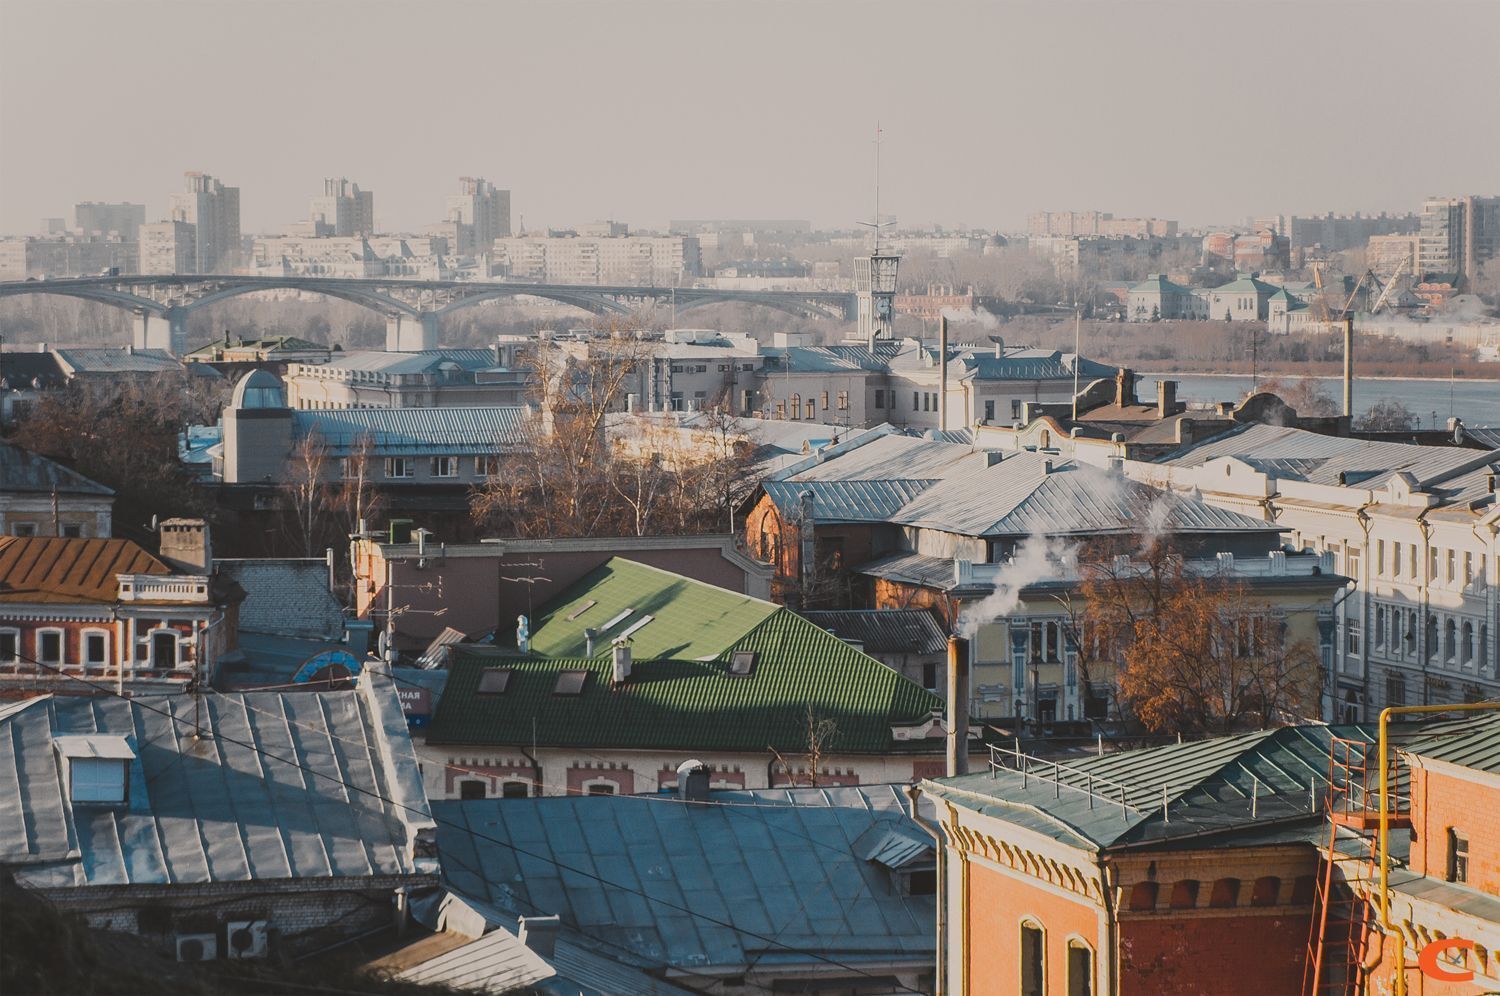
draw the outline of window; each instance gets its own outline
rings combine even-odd
[[[83,636],[84,661],[87,666],[103,667],[107,662],[108,654],[108,633],[103,631],[86,631]]]
[[[821,393],[821,406],[824,411],[828,410],[829,406],[829,392],[825,391]]]
[[[522,798],[528,798],[530,793],[530,788],[528,784],[524,782],[514,781],[507,781],[502,786],[502,790],[501,797],[505,799]]]
[[[807,420],[815,420],[816,416],[816,403],[811,399],[806,402],[806,409],[805,416]]]
[[[753,674],[757,663],[757,651],[735,651],[731,657],[729,674],[743,677]]]
[[[464,800],[481,800],[487,798],[487,787],[484,780],[468,779],[459,782],[459,799]]]
[[[1346,638],[1346,652],[1349,656],[1358,657],[1361,652],[1361,640],[1362,636],[1360,619],[1351,617],[1345,620]]]
[[[1405,689],[1405,677],[1398,674],[1388,674],[1386,681],[1386,706],[1399,706],[1404,705],[1406,700]]]
[[[1361,581],[1361,549],[1357,547],[1350,547],[1347,556],[1346,572],[1347,576],[1357,581]]]
[[[487,669],[481,674],[476,693],[480,695],[501,695],[507,691],[513,668],[495,668]]]
[[[841,391],[837,393],[837,405],[839,410],[848,410],[849,406],[849,395],[847,391]]]
[[[1377,545],[1376,572],[1377,576],[1385,576],[1386,566],[1386,553],[1384,540],[1378,540]]]
[[[1012,419],[1018,419],[1021,414],[1021,408],[1022,404],[1019,399],[1011,399],[1011,415]]]
[[[1022,922],[1020,932],[1020,996],[1045,996],[1045,933],[1041,925],[1035,921],[1027,920]]]
[[[1384,606],[1377,606],[1375,612],[1375,626],[1373,634],[1374,648],[1383,649],[1385,645],[1387,636],[1387,611]]]
[[[150,640],[151,664],[153,668],[163,669],[176,667],[178,660],[178,635],[175,631],[163,630],[152,631]]]
[[[1250,900],[1251,906],[1271,906],[1276,904],[1280,887],[1280,879],[1274,876],[1265,876],[1257,879],[1253,885]]]
[[[775,408],[775,419],[780,420],[785,420],[786,416],[786,403],[783,401],[777,401]]]
[[[587,795],[612,795],[616,794],[616,786],[610,783],[596,783],[587,786]]]
[[[986,400],[984,403],[984,421],[991,424],[995,418],[995,402],[992,400]]]
[[[921,405],[921,396],[920,392],[914,391],[913,392],[912,410],[915,411],[919,410]]]
[[[385,476],[389,479],[398,479],[414,477],[413,462],[410,458],[400,457],[392,457],[385,460]]]
[[[799,420],[801,416],[801,398],[800,394],[795,394],[791,396],[789,406],[792,420]]]
[[[458,458],[449,456],[431,457],[430,465],[431,475],[436,478],[447,478],[456,477],[458,472]]]
[[[37,528],[35,523],[27,522],[15,522],[12,527],[12,534],[17,537],[34,537],[37,533]]]
[[[126,800],[126,776],[128,762],[113,758],[76,757],[69,760],[70,794],[74,802],[120,803]]]
[[[882,389],[876,389],[874,397],[874,408],[880,410],[885,408],[885,391]]]
[[[1456,579],[1456,555],[1454,550],[1450,549],[1446,551],[1446,580],[1451,583]]]
[[[1074,939],[1068,942],[1067,956],[1067,996],[1093,996],[1093,953],[1091,948],[1082,941]]]
[[[1409,545],[1409,574],[1415,581],[1418,577],[1418,549],[1415,543]]]
[[[20,632],[15,629],[0,630],[0,662],[14,662],[19,658],[20,642]]]
[[[1467,883],[1467,876],[1469,852],[1469,843],[1467,835],[1459,832],[1453,828],[1449,828],[1447,832],[1448,842],[1447,881],[1461,883]]]
[[[480,475],[488,477],[498,475],[500,468],[500,457],[496,455],[485,455],[476,457],[476,470]]]
[[[64,633],[61,629],[38,630],[36,637],[36,657],[39,662],[45,664],[61,664],[63,660],[64,646]]]
[[[937,681],[937,668],[935,663],[931,662],[927,662],[922,665],[922,679],[923,687],[930,691],[934,691],[938,688]]]
[[[66,538],[81,538],[83,535],[83,528],[81,524],[75,523],[67,523],[62,525],[61,535]]]

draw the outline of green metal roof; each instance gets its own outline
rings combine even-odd
[[[779,609],[778,605],[616,556],[589,573],[546,604],[532,624],[531,651],[547,657],[582,658],[586,653],[584,630],[590,628],[601,631],[595,647],[595,656],[609,656],[611,641],[650,615],[651,621],[630,633],[634,659],[663,658],[694,660],[715,657]]]
[[[1480,717],[1457,721],[1433,730],[1433,735],[1417,741],[1404,749],[1417,756],[1445,762],[1478,771],[1492,773],[1500,772],[1500,715],[1488,714]]]
[[[774,607],[759,624],[724,644],[712,660],[644,659],[637,640],[631,678],[619,688],[613,687],[610,657],[504,659],[491,649],[456,647],[445,692],[427,733],[433,744],[567,746],[583,749],[614,748],[726,751],[805,750],[807,714],[835,721],[838,731],[827,749],[832,753],[886,753],[944,749],[942,739],[894,741],[890,727],[921,723],[942,707],[940,698],[788,610]],[[486,670],[512,669],[502,694],[480,694],[479,683]],[[579,695],[555,694],[560,671],[588,672]],[[736,651],[755,651],[755,667],[747,677],[729,674],[729,662]],[[710,630],[722,634],[732,626],[710,622]]]

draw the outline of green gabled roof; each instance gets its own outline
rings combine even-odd
[[[895,741],[890,728],[924,723],[942,704],[940,699],[876,660],[785,609],[778,608],[711,660],[644,659],[636,652],[630,680],[618,689],[613,687],[610,657],[505,659],[481,648],[456,648],[443,698],[426,735],[432,744],[555,746],[700,751],[805,751],[808,709],[819,719],[834,719],[838,732],[828,747],[830,753],[889,753],[923,747],[941,752],[943,740]],[[557,695],[554,691],[560,671],[585,670],[589,674],[579,695]],[[512,669],[502,694],[479,694],[479,681],[486,670]],[[756,651],[754,672],[744,677],[730,675],[728,664],[734,652]]]
[[[664,658],[695,660],[714,657],[779,609],[775,604],[633,561],[615,557],[589,573],[546,604],[533,622],[530,650],[543,656],[580,658],[586,655],[584,629],[602,630],[595,646],[595,656],[608,656],[612,640],[650,614],[654,619],[630,634],[635,659]],[[628,609],[631,613],[607,629],[603,627]]]

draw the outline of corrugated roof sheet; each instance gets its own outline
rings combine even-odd
[[[933,480],[886,479],[867,481],[821,481],[763,482],[762,489],[784,516],[800,516],[802,493],[811,492],[813,499],[813,515],[819,524],[870,522],[885,522],[912,499],[937,482]]]
[[[933,485],[891,517],[891,521],[970,536],[1072,535],[1138,531],[1150,515],[1160,516],[1163,526],[1176,533],[1278,532],[1278,526],[1211,505],[1201,500],[1136,482],[1102,467],[1022,452],[961,478],[953,478]]]
[[[55,353],[65,368],[76,374],[109,373],[162,373],[183,370],[183,365],[165,349],[92,348],[77,348],[69,347],[56,349]],[[206,374],[214,376],[219,375],[210,369]]]
[[[1428,738],[1417,741],[1404,749],[1423,758],[1447,762],[1477,771],[1500,774],[1500,715],[1489,715],[1471,722],[1455,724],[1453,728]]]
[[[332,353],[327,363],[314,366],[355,371],[372,372],[396,375],[427,372],[449,363],[470,371],[494,367],[496,360],[495,354],[489,350],[482,349],[443,349],[396,353],[377,350],[359,350]]]
[[[443,953],[396,975],[397,980],[432,985],[441,985],[491,994],[497,996],[525,988],[556,975],[555,969],[516,936],[503,929],[496,929],[469,943]]]
[[[86,604],[114,603],[118,596],[117,574],[170,574],[171,568],[130,540],[90,538],[0,537],[0,602]]]
[[[420,871],[410,855],[410,828],[430,825],[414,756],[394,689],[387,682],[339,692],[270,692],[192,696],[144,696],[137,699],[50,696],[0,718],[0,849],[33,863],[68,846],[72,859],[23,871],[19,878],[31,887],[192,884],[413,874]],[[100,735],[125,737],[138,756],[130,763],[126,806],[72,805],[65,795],[53,738]],[[199,722],[207,736],[194,737]]]
[[[113,496],[113,490],[88,478],[48,458],[0,440],[0,493],[32,493],[68,495]]]
[[[930,654],[945,652],[947,644],[947,634],[932,612],[925,609],[870,609],[866,610],[841,610],[807,611],[801,613],[807,620],[847,641],[860,644],[868,653],[907,653]],[[950,562],[947,573],[950,578],[953,572]]]
[[[954,560],[911,552],[890,555],[860,566],[855,570],[862,574],[925,587],[951,588],[955,580]]]
[[[566,797],[438,803],[440,853],[451,888],[514,915],[552,909],[563,919],[573,944],[597,940],[596,950],[622,961],[636,954],[642,966],[666,964],[685,970],[730,969],[764,961],[766,942],[745,932],[777,940],[769,955],[782,964],[827,964],[812,953],[826,953],[844,963],[930,962],[934,955],[934,896],[905,896],[890,874],[856,853],[855,842],[872,829],[908,826],[901,787],[884,786],[712,793],[713,803],[689,805],[668,797]]]
[[[352,450],[364,436],[371,437],[377,455],[405,454],[417,452],[448,453],[488,452],[524,443],[528,410],[523,407],[455,407],[451,408],[413,408],[298,411],[294,413],[296,434],[302,437],[316,430],[335,454]]]
[[[1040,380],[1074,380],[1074,354],[1058,352],[1026,351],[1017,353],[1008,353],[1001,359],[990,353],[977,352],[960,360],[966,376],[976,380],[995,381]],[[1078,378],[1085,382],[1095,379],[1114,377],[1117,368],[1078,357]]]
[[[941,742],[895,741],[891,727],[920,724],[942,707],[941,699],[877,661],[787,610],[778,609],[709,660],[635,658],[630,680],[619,689],[612,687],[612,662],[607,655],[589,659],[499,657],[495,652],[461,646],[453,649],[444,696],[428,729],[428,743],[490,745],[537,743],[542,746],[740,751],[797,750],[805,748],[807,709],[837,723],[837,753],[881,753],[925,747],[941,751]],[[490,668],[512,669],[504,694],[478,694],[480,678]],[[555,689],[560,671],[588,672],[579,695],[557,695]],[[731,676],[728,664],[737,650],[756,653],[755,670],[748,676]]]

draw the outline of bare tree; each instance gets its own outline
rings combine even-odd
[[[328,463],[328,450],[320,435],[311,431],[297,442],[289,456],[282,486],[283,495],[292,515],[288,522],[293,538],[305,557],[311,557],[318,551],[327,531],[327,517],[331,503],[331,489],[325,477]]]
[[[1414,412],[1398,400],[1388,398],[1378,401],[1356,421],[1356,427],[1364,431],[1381,432],[1401,432],[1412,431],[1418,428],[1419,418]]]
[[[806,754],[794,755],[789,759],[773,747],[768,748],[779,766],[786,775],[790,786],[818,787],[819,777],[829,750],[837,739],[838,729],[836,720],[827,717],[819,719],[809,705],[805,717],[805,732]],[[799,757],[805,761],[806,775],[800,776],[796,762]]]

